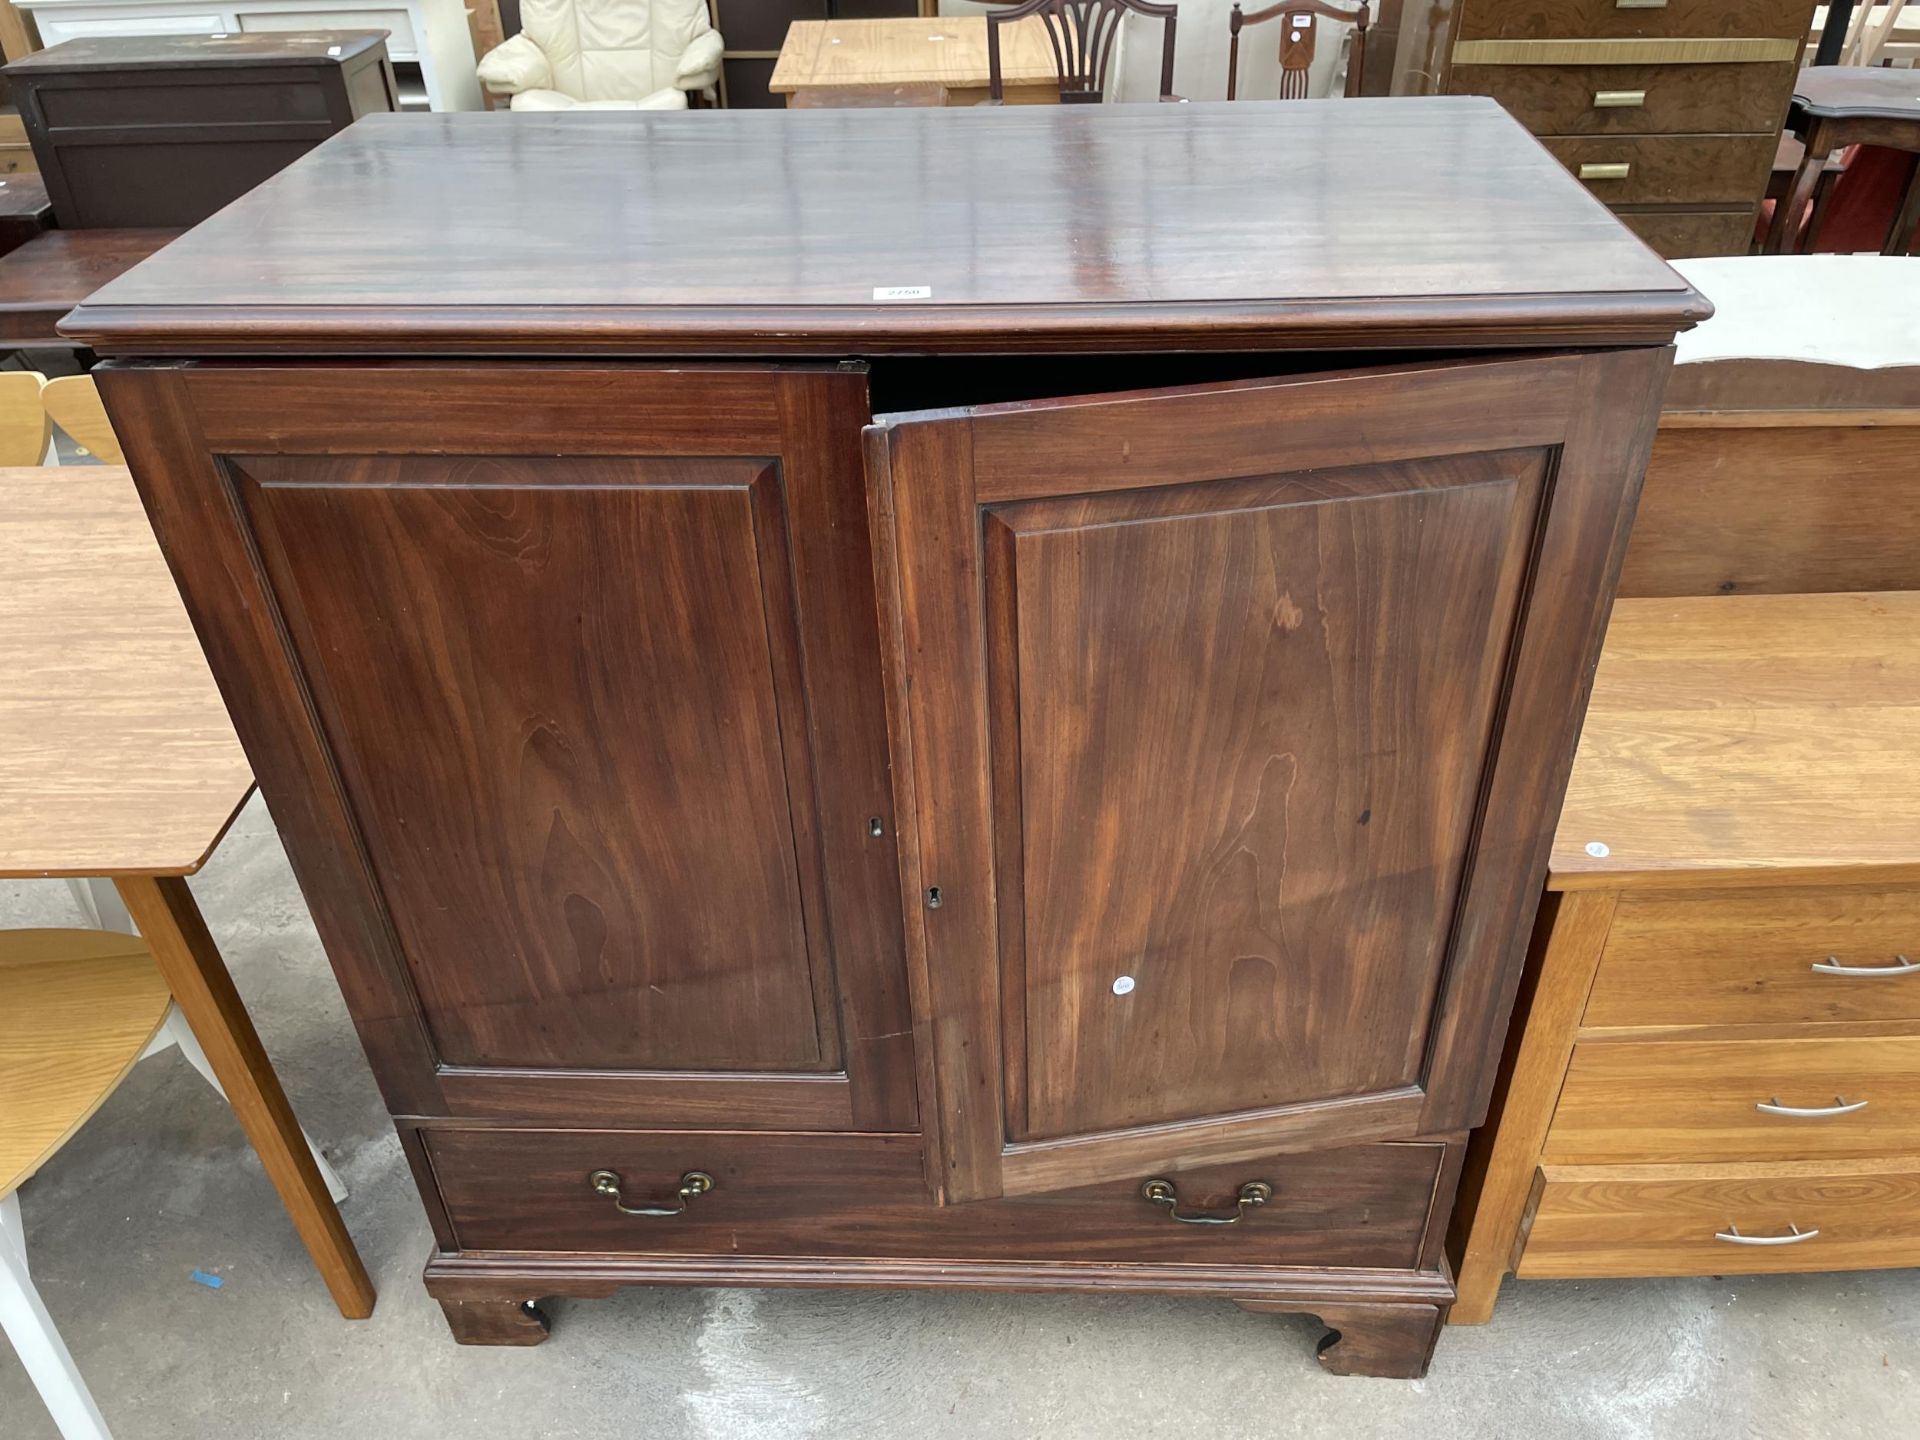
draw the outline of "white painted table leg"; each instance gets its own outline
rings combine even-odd
[[[0,1198],[0,1324],[65,1440],[111,1440],[109,1430],[29,1276],[17,1192]]]

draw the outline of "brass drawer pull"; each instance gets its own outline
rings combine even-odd
[[[1609,162],[1603,163],[1587,162],[1579,165],[1578,178],[1582,180],[1622,180],[1629,177],[1632,165],[1628,162]]]
[[[1814,962],[1810,968],[1815,972],[1828,975],[1858,977],[1878,977],[1893,976],[1920,972],[1920,962],[1913,961],[1904,954],[1896,954],[1893,964],[1876,966],[1854,966],[1841,963],[1836,956],[1831,955],[1823,962]]]
[[[1594,109],[1616,108],[1638,108],[1644,106],[1647,93],[1643,88],[1639,90],[1603,90],[1595,92],[1593,101]]]
[[[1817,1229],[1803,1231],[1796,1225],[1790,1224],[1786,1235],[1754,1236],[1741,1234],[1736,1225],[1730,1225],[1726,1231],[1716,1233],[1714,1238],[1727,1243],[1750,1246],[1779,1246],[1799,1244],[1816,1238],[1821,1232]]]
[[[1178,1208],[1178,1195],[1173,1181],[1157,1177],[1144,1183],[1140,1193],[1149,1203],[1166,1207],[1169,1218],[1179,1223],[1218,1226],[1238,1223],[1248,1210],[1265,1205],[1272,1197],[1272,1186],[1265,1181],[1249,1181],[1239,1188],[1235,1212],[1227,1215],[1196,1213],[1182,1213]]]
[[[1755,1109],[1763,1113],[1802,1118],[1819,1118],[1837,1116],[1856,1112],[1866,1108],[1869,1102],[1865,1100],[1849,1103],[1842,1097],[1836,1096],[1834,1106],[1809,1108],[1781,1105],[1776,1096],[1765,1102],[1756,1102]]]
[[[1668,0],[1615,0],[1615,8],[1624,10],[1635,9],[1663,9],[1667,7]]]
[[[681,1177],[677,1192],[677,1203],[672,1206],[630,1206],[622,1199],[622,1178],[614,1171],[601,1169],[591,1173],[588,1178],[593,1193],[612,1198],[617,1209],[624,1214],[643,1217],[673,1217],[685,1212],[692,1198],[708,1193],[716,1187],[716,1183],[708,1173],[690,1170]]]

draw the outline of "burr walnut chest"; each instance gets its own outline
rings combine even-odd
[[[110,357],[102,390],[405,1144],[437,1242],[425,1276],[463,1342],[536,1343],[546,1330],[535,1300],[643,1284],[934,1286],[1192,1293],[1321,1317],[1330,1369],[1417,1375],[1454,1293],[1441,1251],[1467,1129],[1482,1116],[1676,331],[1707,307],[1489,100],[1435,99],[1171,107],[372,117],[93,296],[66,329]]]

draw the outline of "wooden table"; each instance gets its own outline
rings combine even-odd
[[[343,1315],[357,1319],[372,1313],[374,1289],[303,1138],[296,1119],[183,877],[199,871],[253,789],[253,778],[126,469],[104,466],[0,470],[0,671],[0,877],[111,876]]]
[[[958,106],[978,105],[988,97],[987,20],[982,16],[798,21],[789,27],[769,88],[797,107],[899,103]],[[1004,91],[1007,104],[1058,103],[1059,81],[1052,46],[1042,20],[1037,15],[1005,27],[1001,33]],[[879,101],[872,94],[897,87],[913,87]]]
[[[73,350],[74,344],[57,333],[58,320],[97,289],[139,263],[182,232],[171,229],[84,229],[47,231],[0,257],[0,350],[37,348]]]
[[[1829,158],[1837,151],[1855,144],[1878,145],[1920,153],[1920,78],[1911,70],[1833,66],[1806,69],[1796,84],[1787,128],[1803,141],[1806,149],[1785,201],[1778,203],[1764,247],[1769,254],[1792,248],[1795,219],[1806,206]],[[1905,254],[1920,218],[1920,162],[1919,158],[1882,250],[1884,254]],[[1810,244],[1812,225],[1803,232]]]

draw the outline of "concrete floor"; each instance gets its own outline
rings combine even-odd
[[[299,1113],[354,1189],[344,1213],[382,1295],[371,1321],[339,1320],[229,1112],[175,1052],[148,1060],[21,1195],[37,1283],[119,1439],[234,1437],[568,1437],[715,1440],[888,1437],[1295,1436],[1556,1440],[1560,1437],[1896,1437],[1920,1434],[1920,1272],[1891,1272],[1743,1280],[1510,1284],[1493,1325],[1443,1335],[1430,1378],[1417,1383],[1329,1378],[1312,1360],[1313,1321],[1249,1316],[1225,1304],[1151,1299],[675,1290],[630,1291],[608,1302],[553,1302],[554,1338],[535,1351],[456,1348],[418,1280],[431,1240],[396,1142],[270,823],[256,800],[194,887]],[[0,883],[0,926],[75,925],[76,909],[60,882]],[[41,1440],[54,1432],[11,1351],[0,1345],[0,1440]],[[225,1280],[217,1291],[188,1280],[196,1266]]]

